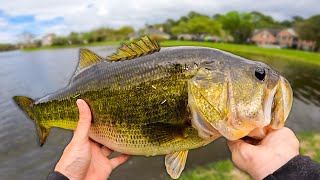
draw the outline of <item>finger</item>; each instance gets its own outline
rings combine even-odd
[[[251,131],[247,136],[257,140],[261,140],[266,136],[267,132],[266,133],[266,129],[265,127],[263,128],[257,128]]]
[[[240,153],[244,153],[252,151],[252,150],[256,147],[252,145],[245,142],[244,140],[240,139],[239,140],[233,141],[228,141],[227,143],[231,152],[233,153],[231,154]]]
[[[243,140],[247,143],[251,144],[252,145],[259,145],[261,142],[261,140],[258,140],[251,137],[246,136],[241,139]]]
[[[89,136],[90,142],[91,142],[95,144],[95,146],[99,147],[100,148],[101,148],[105,145],[103,145],[97,142],[91,138]]]
[[[88,138],[89,131],[91,123],[91,112],[89,107],[85,101],[81,99],[79,99],[76,101],[79,111],[79,119],[77,127],[74,133],[74,138],[78,139],[79,140],[84,140]]]
[[[102,154],[105,156],[109,156],[113,151],[108,148],[105,146],[104,145],[101,149]]]
[[[103,147],[103,145],[101,145],[101,144],[91,140],[90,138],[90,141],[91,145],[98,148],[99,149]]]
[[[112,167],[112,169],[114,169],[129,159],[130,156],[125,154],[122,154],[110,160],[111,165]]]

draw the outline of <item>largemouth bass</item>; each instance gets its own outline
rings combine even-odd
[[[165,163],[167,171],[172,178],[178,178],[185,166],[188,150],[204,146],[222,136],[230,140],[235,140],[246,136],[254,129],[268,126],[274,129],[283,127],[291,109],[293,96],[291,87],[287,80],[264,63],[253,61],[216,49],[200,47],[173,47],[160,49],[158,43],[144,36],[141,40],[121,47],[116,54],[103,58],[86,49],[81,49],[79,65],[70,83],[66,88],[36,100],[23,96],[15,96],[14,99],[17,104],[29,117],[35,121],[40,139],[40,144],[43,145],[51,128],[56,127],[73,130],[76,128],[78,120],[78,111],[75,101],[80,98],[85,100],[91,108],[93,120],[89,135],[93,140],[121,153],[146,156],[165,155]]]

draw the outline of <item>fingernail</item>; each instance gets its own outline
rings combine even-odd
[[[78,107],[83,107],[83,102],[79,99],[77,99],[76,103]]]

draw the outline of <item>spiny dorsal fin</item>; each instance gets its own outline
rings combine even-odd
[[[148,36],[143,36],[140,41],[129,43],[131,44],[123,44],[123,46],[119,48],[117,53],[107,57],[108,60],[113,61],[127,60],[142,56],[156,52],[160,51],[160,47],[156,41],[155,40],[151,40]]]
[[[91,65],[95,63],[103,60],[104,59],[100,57],[91,51],[87,49],[83,48],[81,48],[80,51],[80,60],[77,71],[78,72],[85,68],[90,66]]]

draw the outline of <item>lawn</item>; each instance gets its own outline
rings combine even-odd
[[[263,48],[251,45],[242,45],[234,44],[216,43],[206,42],[184,41],[163,41],[159,43],[162,47],[181,46],[197,46],[210,47],[219,49],[233,53],[248,58],[259,60],[259,58],[275,58],[289,60],[295,60],[302,61],[319,64],[320,66],[320,53],[307,52],[303,51],[285,49]],[[124,42],[118,41],[107,41],[105,42],[97,42],[84,45],[78,45],[56,46],[43,47],[31,48],[26,48],[25,51],[44,50],[50,49],[69,48],[89,46],[98,46],[119,45]]]
[[[162,46],[168,47],[173,46],[197,46],[210,47],[220,49],[226,51],[242,56],[254,59],[261,57],[276,58],[290,60],[301,60],[306,62],[315,63],[320,65],[320,53],[317,53],[302,51],[286,49],[264,48],[259,47],[251,45],[242,45],[234,44],[216,43],[206,42],[184,41],[164,41],[159,44]]]
[[[197,167],[191,170],[184,172],[178,180],[214,180],[243,179],[252,179],[247,174],[241,171],[235,167],[231,160],[222,160],[203,166]],[[308,132],[303,133],[299,133],[298,138],[300,141],[300,154],[310,156],[314,160],[320,164],[320,133]]]

